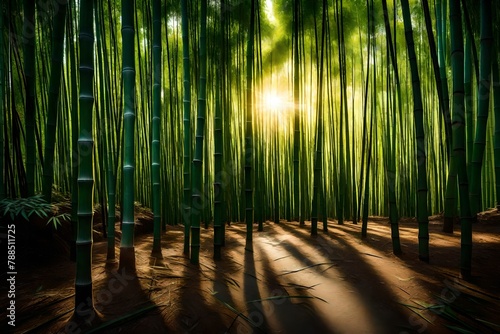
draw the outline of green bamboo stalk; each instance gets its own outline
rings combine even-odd
[[[445,131],[451,130],[451,123],[448,129],[448,123],[451,119],[449,111],[449,90],[446,72],[446,58],[445,60],[446,52],[445,53],[446,45],[446,5],[442,1],[444,0],[438,0],[435,6],[436,8],[437,48],[437,54],[439,70],[439,84],[437,76],[435,72],[436,83],[441,85],[441,89],[442,102],[440,102],[445,120]],[[449,144],[448,148],[451,148],[451,133],[447,137],[447,141]],[[455,188],[455,194],[456,192],[456,186]]]
[[[113,157],[112,159],[113,153],[108,151],[107,162],[107,175],[106,175],[108,194],[108,204],[107,237],[107,263],[114,263],[116,258],[115,245],[115,219],[116,209],[115,211],[116,203],[116,173],[114,167],[115,165]]]
[[[80,0],[79,14],[80,18],[79,24],[80,30],[79,38],[80,64],[79,70],[80,78],[79,109],[80,113],[80,132],[78,142],[78,159],[80,163],[78,171],[78,228],[76,246],[76,258],[75,301],[75,311],[74,316],[78,319],[86,318],[88,310],[94,312],[92,285],[92,248],[93,240],[92,236],[93,214],[93,191],[94,187],[93,170],[93,148],[94,144],[93,135],[93,108],[94,104],[93,89],[94,67],[93,68],[94,54],[93,9],[93,0]]]
[[[152,102],[151,85],[147,84],[147,78],[152,78],[152,56],[149,54],[151,49],[150,42],[152,40],[151,31],[150,5],[148,0],[143,2],[135,3],[134,15],[136,24],[140,26],[139,15],[139,11],[147,15],[142,15],[143,21],[142,27],[146,27],[146,29],[135,29],[136,41],[143,41],[137,44],[136,52],[137,56],[137,66],[136,68],[138,81],[136,88],[138,94],[136,96],[137,115],[136,120],[137,136],[136,143],[141,149],[136,151],[135,166],[135,178],[137,181],[135,185],[136,200],[152,208],[151,193],[151,167],[152,163],[151,156],[151,116]],[[149,180],[149,182],[141,182],[141,180]]]
[[[69,15],[67,15],[68,19],[67,23],[68,27],[67,42],[69,54],[71,91],[71,176],[71,225],[72,237],[70,245],[70,260],[76,261],[76,245],[78,226],[78,175],[79,171],[78,154],[79,124],[79,113],[77,77],[77,50],[71,38],[74,36],[73,25],[73,13],[75,9],[71,6],[74,4],[70,1],[68,4]]]
[[[99,71],[99,78],[101,79],[100,90],[100,110],[104,109],[103,115],[104,133],[103,137],[99,137],[105,142],[101,147],[103,151],[101,158],[104,162],[105,175],[101,178],[106,181],[107,199],[107,210],[103,210],[107,213],[107,255],[106,262],[112,264],[116,262],[115,241],[116,191],[117,165],[115,156],[116,146],[114,142],[114,135],[115,131],[110,131],[106,129],[115,129],[119,132],[113,118],[115,112],[111,97],[111,87],[110,83],[111,79],[108,56],[107,45],[107,38],[104,17],[104,7],[103,2],[99,2],[96,11],[96,26],[97,48],[101,51],[98,55]]]
[[[373,137],[377,138],[376,131],[377,128],[375,126],[375,135],[374,132],[373,125],[376,124],[377,103],[376,92],[376,85],[377,81],[376,76],[376,67],[374,47],[374,25],[370,14],[368,14],[369,18],[369,26],[371,38],[369,44],[371,44],[370,51],[372,52],[373,62],[373,66],[367,67],[367,90],[368,88],[368,74],[371,68],[372,74],[370,101],[370,112],[371,110],[370,123],[367,157],[366,176],[364,188],[363,216],[362,217],[362,232],[361,234],[362,238],[367,237],[367,229],[369,209],[369,196],[372,191],[373,187],[370,186],[373,178],[372,174],[377,175],[376,168],[376,164],[375,166],[371,163],[373,154]],[[368,104],[368,100],[364,103]],[[370,52],[368,54],[370,58]]]
[[[469,32],[467,32],[466,37],[465,51],[464,60],[464,78],[465,100],[466,129],[466,143],[467,169],[469,172],[469,181],[470,179],[470,172],[471,168],[470,165],[472,160],[473,146],[474,137],[473,136],[474,125],[473,121],[474,107],[473,99],[472,78],[472,44],[473,38]]]
[[[339,7],[339,1],[336,0],[336,17],[338,41],[338,55],[340,71],[340,115],[339,128],[340,128],[338,141],[339,143],[339,171],[338,192],[339,196],[337,196],[337,212],[338,224],[343,224],[344,218],[344,204],[347,196],[346,187],[346,164],[344,144],[345,138],[344,134],[346,118],[345,115],[346,86],[345,79],[345,53],[343,25],[343,13],[342,0]]]
[[[365,169],[368,174],[369,169],[365,167],[366,148],[367,142],[367,118],[368,99],[370,71],[370,63],[367,58],[367,64],[366,77],[364,81],[365,86],[363,96],[363,123],[362,132],[361,165],[361,169],[359,181],[358,204],[359,202],[358,210],[355,217],[354,222],[357,224],[360,219],[361,215],[360,211],[364,205],[362,202],[362,197],[367,193],[363,191],[364,183],[363,184]],[[368,54],[370,54],[371,47],[371,43],[368,43]],[[365,211],[363,207],[363,216]],[[363,63],[362,65],[362,73],[363,71]]]
[[[302,109],[300,105],[300,80],[299,35],[300,2],[300,1],[301,0],[294,0],[293,25],[293,80],[294,116],[293,159],[294,168],[293,169],[293,198],[294,202],[292,219],[301,221],[300,192],[300,162],[299,158],[301,139],[301,131],[300,116]]]
[[[427,185],[426,156],[422,98],[417,60],[415,50],[409,5],[408,0],[401,0],[403,15],[406,42],[411,72],[413,99],[413,109],[415,128],[416,151],[417,161],[417,218],[419,226],[419,232],[418,236],[419,242],[419,259],[426,262],[429,262],[429,242],[428,219],[427,199],[428,193]]]
[[[494,117],[495,121],[494,142],[494,153],[495,175],[495,205],[497,209],[500,209],[500,73],[498,61],[498,57],[493,59],[492,67],[492,71],[494,102]]]
[[[396,99],[393,98],[392,115],[387,114],[387,142],[389,157],[387,164],[387,180],[389,192],[389,219],[391,226],[391,237],[393,248],[393,253],[397,255],[402,253],[399,235],[399,229],[398,220],[399,222],[396,193],[396,136],[396,109],[401,110],[401,93],[398,66],[393,44],[387,5],[387,0],[382,0],[384,16],[384,24],[385,28],[387,45],[389,52],[388,62],[390,61],[394,70],[395,83],[397,91]],[[389,88],[390,84],[388,80],[388,93],[391,92]]]
[[[389,191],[389,209],[390,207],[389,219],[391,226],[391,237],[394,255],[398,255],[402,253],[399,232],[399,219],[397,203],[396,192],[396,152],[395,148],[396,140],[396,120],[395,116],[396,112],[396,103],[394,103],[393,108],[391,127],[392,130],[388,136],[389,148],[389,154],[390,158],[388,164],[387,175],[387,179]]]
[[[99,83],[96,87],[97,91],[96,94],[97,98],[95,102],[96,114],[96,136],[95,140],[96,144],[95,180],[96,190],[97,194],[106,194],[106,183],[100,181],[105,179],[105,174],[108,168],[107,162],[103,157],[107,157],[107,148],[105,140],[106,125],[102,126],[105,120],[106,107],[105,106],[105,86],[102,82],[101,78],[106,77],[103,73],[103,50],[102,46],[104,38],[101,31],[102,27],[100,13],[98,3],[94,7],[95,33],[97,48],[100,52],[96,52],[96,66],[97,64],[96,81]],[[103,227],[103,235],[106,239],[108,230],[106,196],[97,196],[102,209],[101,216]],[[58,137],[60,142],[61,137]]]
[[[135,223],[134,212],[135,172],[135,136],[134,132],[135,128],[136,109],[135,86],[135,75],[134,18],[135,0],[124,0],[122,3],[122,45],[123,43],[122,58],[123,65],[122,72],[123,87],[124,95],[123,118],[124,129],[123,134],[124,138],[123,161],[123,194],[122,217],[122,235],[120,247],[120,256],[119,267],[125,269],[130,272],[135,272],[134,228]]]
[[[445,126],[446,144],[448,159],[451,151],[452,134],[451,131],[451,117],[449,107],[449,98],[444,96],[443,92],[445,83],[441,82],[441,74],[444,74],[444,79],[446,79],[446,72],[441,73],[439,64],[438,55],[436,48],[436,44],[432,27],[432,24],[429,7],[427,0],[421,0],[424,14],[425,23],[429,44],[429,49],[434,72],[434,76],[436,83],[436,87],[441,111]]]
[[[470,189],[471,211],[474,216],[482,209],[481,198],[481,172],[486,142],[486,129],[489,110],[490,94],[490,82],[492,58],[493,40],[492,7],[491,0],[481,0],[480,5],[481,34],[480,51],[480,66],[478,94],[478,104],[475,136],[471,166],[471,185]]]
[[[472,218],[470,210],[466,161],[465,126],[464,95],[464,56],[463,43],[462,22],[460,6],[460,0],[450,0],[449,6],[450,18],[451,46],[451,58],[453,78],[453,117],[452,121],[453,127],[453,155],[458,173],[460,188],[461,245],[461,255],[460,259],[461,273],[464,279],[469,280],[471,275],[472,251]]]
[[[223,204],[224,202],[222,173],[223,151],[222,114],[220,84],[222,74],[218,74],[216,77],[216,93],[215,111],[214,134],[214,204],[214,259],[217,260],[221,259],[221,252],[223,236]],[[221,13],[223,7],[221,2]]]
[[[474,41],[474,33],[471,21],[471,16],[468,9],[467,0],[461,0],[462,8],[464,16],[464,22],[466,26],[466,30],[467,32],[466,37],[467,37]],[[472,62],[474,66],[474,70],[477,84],[479,85],[480,72],[479,65],[479,59],[477,51],[476,43],[472,41],[471,45],[472,55]]]
[[[453,228],[454,220],[457,214],[458,193],[457,189],[458,181],[457,159],[452,158],[449,163],[448,176],[446,187],[444,214],[443,231],[449,233],[453,233]],[[442,77],[446,75],[445,66],[440,64],[441,75]],[[444,60],[444,55],[440,54],[440,55]],[[442,50],[439,51],[443,54]],[[440,38],[445,38],[441,36]]]
[[[321,51],[319,59],[318,88],[318,104],[316,126],[317,132],[315,145],[316,149],[314,163],[313,186],[313,195],[311,213],[311,235],[313,236],[317,235],[318,208],[322,214],[321,208],[319,208],[321,199],[323,171],[322,167],[323,163],[323,134],[324,130],[323,113],[323,88],[324,68],[325,42],[326,30],[327,0],[323,0],[322,22],[321,45]]]
[[[422,0],[422,5],[424,12],[425,22],[429,45],[429,50],[436,87],[435,88],[438,94],[439,108],[443,122],[441,122],[439,117],[436,118],[434,113],[429,114],[429,134],[432,130],[439,139],[436,143],[429,146],[430,154],[434,159],[433,167],[429,176],[430,179],[435,178],[437,187],[433,189],[437,195],[429,197],[429,209],[433,212],[436,208],[440,208],[443,191],[440,190],[441,180],[445,177],[447,169],[446,164],[442,163],[443,156],[438,157],[438,153],[445,149],[448,165],[450,162],[450,158],[452,142],[451,120],[448,97],[446,97],[446,102],[443,93],[443,85],[441,82],[441,76],[437,51],[432,25],[432,21],[427,0]],[[429,80],[424,80],[427,84],[427,91],[426,96],[432,96],[432,90]],[[432,75],[428,67],[427,76],[429,79]],[[427,105],[430,102],[432,109],[434,102],[428,99]],[[444,122],[444,128],[445,138],[441,135]],[[456,190],[456,186],[448,189],[457,191]],[[439,149],[435,148],[438,144]]]
[[[194,156],[193,160],[192,197],[191,220],[191,263],[195,264],[199,264],[200,236],[200,223],[203,206],[202,199],[202,175],[203,153],[203,144],[205,123],[206,105],[207,56],[206,50],[207,42],[207,0],[201,0],[201,23],[199,47],[199,58],[200,74],[199,81],[198,102],[197,107],[198,111],[196,129],[196,136]]]
[[[299,159],[305,163],[299,164],[300,182],[300,188],[302,191],[300,194],[300,209],[301,207],[300,225],[304,227],[306,218],[310,217],[311,207],[310,197],[312,198],[309,187],[310,183],[309,162],[308,156],[310,151],[306,143],[310,143],[310,137],[308,132],[305,132],[306,126],[309,119],[307,113],[309,106],[305,106],[304,111],[301,116],[301,121],[303,137],[299,151],[300,149]],[[302,77],[302,87],[306,86],[307,78],[307,74],[306,70],[307,66],[307,60],[305,55],[304,37],[302,33],[302,59],[304,59],[302,66],[302,70],[304,74]],[[305,101],[308,95],[306,91],[304,90],[300,97]],[[312,83],[312,74],[309,76]],[[303,25],[301,25],[301,31],[303,31]],[[310,62],[312,65],[312,54]],[[312,94],[312,89],[309,93]]]
[[[161,258],[161,194],[160,171],[161,115],[162,102],[161,98],[162,88],[162,71],[161,60],[162,54],[161,31],[161,0],[153,0],[153,77],[153,104],[152,127],[152,151],[151,155],[152,159],[152,193],[154,221],[154,233],[152,255]]]
[[[364,191],[360,191],[359,196],[363,194],[362,217],[362,226],[361,237],[363,238],[367,236],[367,230],[369,207],[370,183],[372,148],[374,111],[373,104],[373,96],[369,95],[370,82],[375,82],[376,80],[372,79],[370,80],[370,73],[377,73],[372,68],[369,59],[373,56],[374,38],[373,34],[374,32],[373,15],[371,15],[372,8],[367,0],[367,20],[369,41],[368,42],[368,48],[364,97],[363,102],[363,136],[362,152],[363,152],[361,165],[362,171],[360,179],[360,189],[364,189]],[[370,108],[371,113],[368,139],[366,138],[367,134],[367,119],[368,97],[371,96],[372,105]],[[366,175],[363,186],[363,172],[366,169]],[[366,156],[364,153],[367,145],[368,146]],[[364,165],[365,155],[366,157],[366,167]],[[372,93],[373,91],[373,84],[372,86]],[[357,209],[360,210],[361,206]]]
[[[222,0],[220,4],[220,39],[219,39],[221,54],[219,61],[220,67],[216,74],[215,105],[214,138],[214,226],[214,260],[221,259],[221,249],[223,245],[224,235],[224,225],[223,221],[224,207],[223,167],[224,150],[223,133],[223,116],[222,107],[223,101],[221,101],[223,96],[222,87],[226,74],[225,57],[226,48],[224,35],[226,20],[225,10],[226,2]]]
[[[59,99],[61,87],[61,75],[63,63],[64,41],[67,3],[65,2],[58,5],[58,10],[53,19],[52,53],[51,54],[51,70],[48,107],[47,116],[47,122],[45,134],[45,142],[42,191],[43,196],[47,202],[51,202],[52,190],[52,185],[54,177],[54,149],[58,117]]]
[[[446,190],[444,207],[443,232],[449,233],[453,233],[454,224],[454,220],[457,214],[458,192],[457,194],[458,177],[458,173],[456,163],[456,159],[451,159],[449,166],[448,173],[448,178],[446,186]]]
[[[184,186],[183,195],[184,238],[184,254],[189,254],[190,240],[190,222],[192,193],[191,192],[191,140],[191,114],[190,116],[191,102],[190,73],[189,42],[188,4],[186,0],[181,0],[182,18],[182,43],[183,47],[182,51],[183,57],[183,118],[184,130],[183,128],[184,144],[183,173]]]
[[[24,0],[24,22],[23,27],[24,49],[24,62],[25,84],[26,93],[25,94],[25,120],[26,142],[25,141],[26,167],[27,196],[33,196],[35,192],[35,163],[36,159],[35,142],[35,123],[36,101],[36,83],[35,62],[36,34],[35,9],[35,0]]]
[[[251,3],[250,21],[247,39],[246,68],[246,76],[247,80],[246,85],[246,99],[245,122],[245,145],[244,150],[245,154],[244,163],[244,172],[245,210],[246,236],[246,245],[245,247],[248,251],[252,249],[253,215],[254,215],[253,206],[253,175],[252,166],[254,162],[253,133],[253,126],[252,122],[253,112],[253,71],[254,49],[255,16],[256,0],[252,0]]]
[[[372,115],[370,119],[370,130],[368,146],[367,158],[366,175],[364,189],[363,214],[362,212],[362,230],[361,237],[363,238],[367,237],[367,229],[369,209],[369,202],[368,200],[371,187],[370,186],[370,177],[372,173],[370,169],[371,164],[372,152],[373,127],[374,112],[373,108],[371,108],[372,112]]]
[[[350,218],[353,223],[357,224],[357,214],[359,205],[358,200],[358,195],[359,189],[356,182],[358,173],[358,167],[357,169],[359,152],[358,153],[357,148],[358,134],[356,130],[355,122],[357,118],[357,113],[351,112],[353,128],[351,132],[351,140],[353,147],[353,151],[351,155],[351,165],[353,170],[352,175],[351,185],[352,193],[352,210]],[[355,92],[356,80],[354,66],[351,71],[352,80],[351,105],[354,110],[355,101],[357,100],[357,96]],[[352,53],[352,59],[354,59],[354,53]]]

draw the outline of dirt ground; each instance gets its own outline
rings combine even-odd
[[[226,245],[223,251],[223,261],[213,261],[212,256],[213,229],[202,230],[202,245],[199,266],[192,265],[182,253],[183,241],[183,226],[169,227],[163,238],[163,260],[151,258],[152,234],[143,234],[136,237],[137,277],[117,270],[117,264],[106,266],[106,242],[97,233],[93,251],[94,299],[100,325],[89,332],[104,333],[374,333],[500,333],[500,215],[494,210],[480,215],[479,222],[474,225],[473,276],[471,283],[459,278],[460,231],[457,224],[453,235],[441,232],[441,217],[430,217],[430,264],[418,261],[417,240],[417,224],[414,219],[401,219],[400,227],[403,255],[393,256],[388,219],[373,217],[369,222],[367,239],[361,240],[361,224],[329,222],[327,233],[320,231],[316,237],[310,237],[310,225],[302,226],[295,222],[265,223],[263,232],[253,232],[253,251],[245,251],[245,224],[232,224],[226,228]],[[67,248],[56,238],[33,238],[30,245],[18,250],[16,333],[78,333],[83,331],[71,322],[74,305],[74,286],[75,264],[68,260]],[[0,332],[6,334],[7,322],[3,314]],[[1,293],[2,305],[6,305],[6,293]],[[6,280],[2,278],[2,290],[6,291]],[[119,242],[115,252],[119,256]],[[89,319],[96,315],[89,312]]]

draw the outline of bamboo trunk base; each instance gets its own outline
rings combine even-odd
[[[159,243],[158,245],[154,245],[152,250],[151,257],[158,259],[163,259],[162,250],[161,251],[161,246]]]
[[[86,330],[102,323],[103,316],[94,308],[92,283],[88,284],[82,285],[75,284],[75,309],[73,315],[65,326],[63,332],[73,332],[86,331]]]
[[[215,245],[214,248],[214,260],[221,260],[222,257],[221,252],[221,247],[222,249],[221,245]]]
[[[402,250],[399,248],[393,248],[393,253],[394,255],[399,256],[403,254]]]
[[[75,315],[80,316],[88,310],[94,308],[93,303],[93,294],[92,283],[83,285],[75,284]]]
[[[419,254],[419,260],[426,263],[429,263],[429,256],[420,256]]]
[[[107,263],[111,264],[116,263],[116,259],[115,248],[113,247],[109,247],[107,251],[107,258],[106,263]]]
[[[454,218],[452,217],[444,217],[443,230],[443,232],[448,233],[453,233]]]
[[[133,247],[121,247],[120,250],[119,271],[123,269],[125,269],[127,273],[135,273],[136,271],[135,258],[135,248]]]
[[[471,281],[472,277],[470,269],[461,269],[461,278],[466,281],[469,282]]]

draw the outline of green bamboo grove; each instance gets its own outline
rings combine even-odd
[[[152,256],[159,259],[170,241],[164,236],[170,225],[184,225],[184,252],[195,265],[200,261],[200,238],[208,232],[213,240],[213,257],[224,258],[225,230],[227,223],[245,223],[247,249],[251,251],[253,234],[266,232],[265,223],[296,221],[309,226],[312,235],[318,234],[318,221],[325,231],[334,224],[362,224],[362,236],[369,234],[368,216],[389,216],[394,254],[401,253],[398,225],[400,217],[417,217],[420,260],[432,260],[428,229],[429,215],[444,213],[444,231],[453,232],[453,219],[460,217],[462,235],[461,268],[463,277],[471,277],[472,227],[477,213],[500,204],[500,97],[498,41],[500,2],[489,0],[420,0],[314,0],[251,0],[191,1],[133,0],[123,1],[55,0],[46,8],[32,0],[8,1],[0,3],[0,170],[0,199],[42,195],[50,203],[56,192],[72,198],[72,258],[77,261],[76,304],[92,300],[92,228],[94,208],[100,207],[108,241],[108,262],[116,261],[115,246],[116,230],[121,228],[119,267],[134,271],[135,206],[151,207],[154,217]]]

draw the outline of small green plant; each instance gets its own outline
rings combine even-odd
[[[31,197],[23,198],[6,198],[0,201],[0,212],[2,217],[9,217],[11,221],[15,221],[18,218],[24,218],[27,222],[33,214],[41,218],[49,218],[47,224],[47,225],[52,224],[56,229],[61,225],[63,220],[67,222],[70,218],[70,215],[66,213],[55,215],[53,213],[53,205],[46,202],[40,194]]]
[[[9,216],[13,222],[17,217],[21,217],[27,220],[34,214],[41,218],[47,218],[52,211],[51,205],[44,200],[41,195],[35,195],[35,196],[24,198],[6,198],[0,201],[0,211],[4,217]]]
[[[70,221],[71,215],[67,213],[62,213],[64,214],[55,215],[50,218],[47,223],[47,225],[51,224],[52,223],[55,229],[56,229],[63,224],[62,223],[61,221]]]

